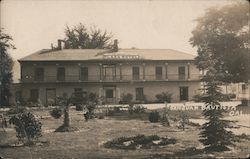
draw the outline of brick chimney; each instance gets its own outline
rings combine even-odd
[[[118,52],[118,48],[119,50],[118,45],[118,40],[116,39],[115,38],[113,46],[113,50],[114,52]]]
[[[61,50],[62,50],[62,44],[63,40],[58,39],[58,49]]]

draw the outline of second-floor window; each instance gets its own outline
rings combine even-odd
[[[156,79],[157,80],[162,80],[162,67],[157,66],[155,69]]]
[[[82,67],[80,70],[80,80],[83,81],[88,81],[88,67]]]
[[[35,68],[35,75],[34,80],[37,81],[43,81],[44,79],[44,68]]]
[[[133,80],[139,80],[139,73],[140,75],[139,67],[133,67],[132,73],[133,75]]]
[[[57,80],[60,81],[65,81],[65,68],[61,67],[60,66],[57,70]]]
[[[178,69],[179,80],[184,80],[185,78],[185,66],[180,66]]]

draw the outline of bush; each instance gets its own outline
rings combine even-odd
[[[83,106],[80,104],[76,104],[76,111],[83,111]]]
[[[33,142],[33,141],[38,139],[38,138],[42,136],[41,128],[42,126],[41,122],[36,119],[34,115],[32,113],[28,112],[23,112],[25,113],[20,113],[16,115],[11,117],[9,121],[11,123],[9,124],[14,124],[17,135],[16,135],[18,139],[24,143],[28,143],[29,144]]]
[[[123,104],[127,104],[131,103],[131,102],[133,99],[133,95],[129,93],[125,94],[122,94],[121,101],[118,103]]]
[[[58,108],[54,108],[54,110],[53,108],[51,112],[50,110],[50,114],[53,118],[58,119],[62,116],[63,112],[62,109]]]
[[[122,137],[109,141],[104,144],[104,147],[109,148],[126,149],[131,149],[129,150],[144,148],[149,148],[152,146],[159,146],[163,145],[174,144],[176,143],[176,139],[165,137],[160,137],[156,135],[152,135],[148,136],[142,135],[139,134],[139,135],[132,137]]]
[[[150,113],[149,116],[149,121],[153,123],[159,122],[160,118],[159,112],[155,111],[154,111]]]
[[[12,107],[14,108],[10,108],[10,109],[7,113],[7,114],[12,115],[26,112],[28,110],[24,107]]]
[[[173,95],[167,92],[163,92],[160,94],[158,94],[155,96],[157,100],[155,101],[158,103],[163,103],[168,102],[166,103],[171,103],[172,96]]]
[[[133,112],[137,114],[144,113],[145,111],[145,107],[144,107],[141,105],[134,105],[133,110]]]

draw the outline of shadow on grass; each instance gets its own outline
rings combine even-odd
[[[145,159],[161,159],[178,158],[205,158],[203,157],[208,158],[215,158],[211,156],[207,156],[210,154],[207,154],[205,150],[201,149],[197,149],[194,147],[189,147],[191,148],[187,148],[183,150],[182,150],[169,154],[155,154],[149,157],[142,158]]]

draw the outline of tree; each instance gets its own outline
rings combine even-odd
[[[247,82],[248,78],[247,76],[249,67],[249,51],[248,53],[249,45],[249,21],[250,23],[249,14],[249,1],[242,1],[240,2],[225,6],[221,8],[212,8],[208,9],[205,15],[197,19],[197,26],[192,32],[193,35],[190,41],[193,46],[198,48],[198,56],[196,57],[195,62],[198,68],[203,70],[207,70],[209,66],[207,59],[210,58],[218,62],[214,65],[219,65],[222,70],[223,76],[221,76],[221,81],[226,82]]]
[[[10,88],[12,81],[12,73],[13,61],[11,57],[8,52],[9,49],[15,49],[15,46],[11,43],[12,41],[12,37],[9,35],[5,33],[4,33],[2,29],[0,29],[0,70],[1,68],[0,75],[0,107],[4,106],[9,105],[9,98],[11,95]]]
[[[66,26],[65,33],[65,38],[64,40],[66,49],[112,49],[113,47],[112,40],[111,42],[112,34],[107,32],[107,31],[102,32],[101,30],[94,27],[91,28],[90,31],[81,23],[71,28],[68,26]]]
[[[226,130],[226,128],[228,128],[231,121],[228,121],[221,118],[223,118],[223,114],[221,113],[225,112],[220,105],[220,101],[224,100],[223,99],[223,96],[219,87],[217,86],[221,84],[221,77],[219,76],[223,75],[213,67],[216,62],[209,60],[210,66],[206,74],[203,78],[203,81],[205,81],[205,93],[202,97],[202,101],[204,101],[207,108],[203,111],[203,115],[209,121],[202,125],[200,135],[201,139],[200,140],[205,146],[205,150],[212,151],[222,151],[229,150],[228,146],[233,144],[234,138],[234,134],[230,131]]]
[[[67,97],[69,96],[65,93],[63,93],[63,95],[57,98],[58,104],[63,108],[64,116],[64,120],[63,125],[62,125],[55,130],[56,132],[60,132],[75,131],[76,129],[70,126],[69,110],[69,105],[70,107],[72,97]]]
[[[195,60],[195,64],[199,69],[206,70],[206,73],[202,79],[204,83],[204,93],[201,100],[203,101],[208,109],[203,110],[203,114],[208,121],[204,124],[202,126],[200,134],[200,140],[205,146],[205,150],[214,151],[224,151],[229,149],[228,146],[233,145],[235,135],[230,131],[226,130],[229,126],[230,121],[224,120],[223,115],[224,111],[220,105],[220,102],[223,101],[223,96],[219,87],[219,86],[226,82],[245,82],[249,79],[247,77],[248,57],[249,57],[247,49],[249,48],[248,40],[249,32],[248,24],[249,20],[249,15],[248,11],[249,7],[249,2],[241,2],[219,8],[210,8],[203,17],[197,19],[198,24],[193,31],[193,36],[190,40],[191,44],[198,47],[198,55]]]

